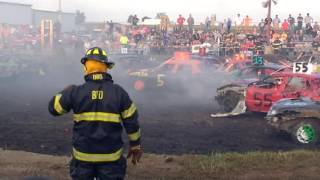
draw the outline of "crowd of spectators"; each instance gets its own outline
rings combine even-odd
[[[98,46],[105,48],[110,52],[120,52],[121,47],[126,47],[130,49],[134,49],[141,53],[148,53],[153,50],[161,53],[167,49],[186,49],[190,50],[194,45],[203,45],[218,48],[221,54],[226,55],[243,50],[255,48],[257,51],[262,52],[265,46],[271,45],[275,48],[292,43],[312,43],[315,47],[320,47],[320,26],[309,13],[304,16],[300,13],[296,18],[291,14],[286,18],[281,18],[277,15],[273,18],[264,18],[258,23],[253,23],[252,19],[248,14],[242,17],[239,13],[233,18],[227,18],[221,22],[217,21],[216,15],[208,16],[204,19],[203,23],[197,23],[191,13],[186,19],[181,13],[176,20],[170,20],[168,16],[164,14],[159,14],[160,24],[150,25],[142,25],[142,22],[149,18],[144,16],[141,21],[137,15],[130,15],[126,24],[120,24],[109,21],[104,24],[100,31],[90,30],[85,30],[66,33],[61,33],[56,24],[54,26],[54,47],[68,47],[73,48],[80,53],[89,47]],[[40,32],[38,27],[26,26],[11,26],[3,23],[0,27],[0,49],[25,48],[31,48],[35,49],[40,47]],[[120,41],[121,37],[123,41]]]

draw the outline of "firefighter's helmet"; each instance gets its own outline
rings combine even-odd
[[[91,60],[95,60],[106,64],[110,70],[115,64],[113,63],[115,62],[110,62],[108,59],[106,51],[105,51],[98,47],[95,47],[88,49],[85,55],[86,56],[81,59],[81,63],[84,65],[86,61],[90,59]]]

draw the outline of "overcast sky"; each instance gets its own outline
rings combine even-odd
[[[88,21],[100,21],[109,20],[125,22],[129,14],[137,14],[139,17],[147,15],[147,16],[154,17],[157,12],[165,12],[169,15],[171,19],[175,18],[181,13],[186,17],[190,13],[195,17],[196,21],[204,21],[205,17],[213,14],[217,14],[217,17],[220,21],[228,17],[234,18],[238,12],[242,15],[250,15],[256,22],[264,16],[266,16],[267,10],[262,7],[262,0],[181,0],[157,0],[159,1],[151,0],[62,0],[62,11],[73,12],[77,9],[85,12]],[[320,0],[278,0],[278,4],[274,8],[273,14],[279,14],[281,18],[286,18],[290,12],[296,17],[300,12],[304,15],[308,12],[313,16],[315,20],[320,20]],[[1,1],[24,3],[33,4],[33,8],[39,9],[54,10],[58,10],[58,0],[0,0]]]

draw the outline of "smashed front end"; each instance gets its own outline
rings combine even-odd
[[[300,119],[313,118],[320,118],[320,102],[311,100],[312,99],[308,98],[302,97],[304,98],[294,99],[283,99],[275,103],[270,109],[266,117],[266,119],[270,125],[279,130],[281,130],[289,132],[292,127],[296,122],[295,121]]]
[[[230,84],[221,87],[217,89],[215,99],[220,107],[221,107],[222,113],[211,114],[211,117],[221,117],[234,116],[242,114],[246,112],[245,97],[246,86],[239,85],[235,84]]]

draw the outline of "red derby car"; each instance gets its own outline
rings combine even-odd
[[[268,112],[271,106],[276,102],[284,98],[297,98],[301,96],[308,97],[315,99],[320,99],[320,93],[319,89],[320,85],[320,74],[302,74],[287,72],[283,72],[281,73],[275,73],[263,80],[251,83],[247,87],[243,87],[235,85],[231,85],[220,88],[217,91],[217,95],[215,98],[220,106],[224,109],[224,113],[220,114],[213,114],[212,117],[222,117],[242,114],[248,111],[257,112]]]
[[[253,83],[249,85],[246,91],[246,95],[245,102],[248,110],[258,112],[268,112],[271,105],[281,99],[286,98],[297,98],[301,96],[310,97],[319,97],[320,75],[312,74],[314,75],[300,74],[290,73],[286,73],[277,73],[268,78],[263,81]]]

